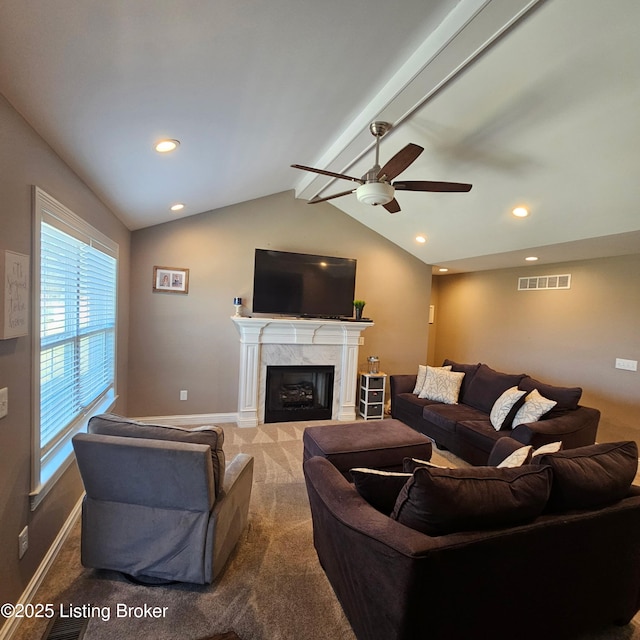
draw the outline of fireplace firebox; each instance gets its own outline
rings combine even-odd
[[[334,366],[312,365],[278,366],[266,366],[266,386],[265,423],[331,419],[332,413],[334,377]]]

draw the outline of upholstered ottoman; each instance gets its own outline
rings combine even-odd
[[[352,423],[307,427],[303,433],[304,461],[316,455],[327,458],[347,479],[351,479],[349,470],[355,467],[365,467],[391,471],[402,470],[404,457],[414,457],[429,461],[432,451],[432,440],[396,419],[386,419],[377,421],[360,421]]]

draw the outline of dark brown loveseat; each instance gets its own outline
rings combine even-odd
[[[433,439],[438,446],[449,450],[469,463],[484,466],[497,439],[507,436],[514,438],[523,444],[538,447],[548,443],[561,440],[565,449],[589,445],[595,442],[600,413],[597,409],[578,405],[583,390],[578,387],[558,387],[541,382],[525,374],[510,374],[496,371],[485,364],[461,364],[446,359],[443,364],[451,367],[451,371],[464,373],[457,404],[449,404],[418,397],[413,391],[416,384],[416,375],[390,375],[391,410],[392,416]],[[504,391],[514,386],[528,393],[536,388],[542,396],[558,403],[551,411],[535,422],[509,425],[501,430],[496,430],[491,424],[489,415],[495,402]]]
[[[622,497],[604,506],[565,510],[561,502],[581,504],[590,491],[552,488],[553,509],[524,524],[483,530],[466,530],[432,537],[398,522],[371,506],[326,458],[314,457],[303,463],[313,522],[314,543],[321,564],[359,640],[464,640],[487,637],[497,640],[567,640],[587,631],[607,631],[608,626],[627,624],[640,607],[640,487],[629,486],[635,470],[637,451],[633,442],[594,446],[608,454],[626,458]],[[583,469],[582,479],[598,493],[611,480],[611,473],[599,474],[600,460],[588,465],[592,447],[558,453],[553,468],[554,484],[563,472],[571,485]],[[484,473],[488,468],[471,468],[468,472]],[[540,464],[547,465],[554,462],[545,457]]]

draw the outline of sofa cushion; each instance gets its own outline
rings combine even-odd
[[[542,417],[547,414],[556,406],[556,402],[544,397],[535,389],[526,395],[524,404],[518,410],[513,419],[513,428],[521,424],[526,424],[538,421]]]
[[[485,421],[491,427],[488,416],[480,411],[464,404],[450,405],[437,403],[426,405],[423,409],[422,415],[424,419],[433,423],[444,429],[455,430],[457,423],[467,420],[476,420]]]
[[[89,419],[87,433],[168,441],[176,441],[197,444],[210,445],[215,485],[215,495],[218,496],[223,487],[225,471],[225,455],[223,450],[224,432],[222,428],[217,426],[206,426],[189,428],[140,422],[132,419],[114,414],[100,414]]]
[[[549,465],[553,471],[553,482],[547,511],[558,512],[577,509],[591,509],[603,507],[616,502],[626,496],[638,470],[638,448],[634,441],[603,443],[536,456],[533,460],[534,465]]]
[[[492,450],[496,442],[504,437],[504,432],[495,430],[488,419],[482,420],[463,420],[456,424],[456,435],[460,444],[461,449],[466,450],[470,448],[477,451],[481,451],[489,454]]]
[[[451,366],[451,371],[461,372],[465,373],[460,389],[459,402],[465,402],[465,394],[472,380],[480,365],[480,363],[470,364],[458,363],[449,359],[445,359],[442,366]]]
[[[402,411],[416,417],[421,418],[423,415],[423,410],[425,406],[439,404],[436,401],[420,398],[412,393],[400,393],[391,400],[397,404],[394,408],[401,407]]]
[[[417,468],[400,492],[392,513],[391,517],[405,525],[431,536],[439,536],[460,531],[492,529],[518,525],[529,521],[541,514],[548,499],[552,477],[550,467],[528,465],[523,467],[498,469],[489,467],[481,467],[458,469],[432,469],[424,467]]]
[[[423,388],[419,394],[419,398],[424,398],[448,404],[457,404],[459,395],[460,387],[465,374],[462,372],[455,372],[451,371],[446,368],[439,368],[427,367],[427,373]]]
[[[530,392],[536,389],[543,396],[557,403],[553,410],[554,413],[557,412],[577,409],[581,396],[583,390],[579,387],[566,387],[554,386],[543,383],[529,376],[525,376],[519,383],[519,388],[525,391]]]
[[[411,476],[411,473],[384,471],[366,468],[354,468],[349,471],[355,487],[359,494],[372,506],[377,510],[387,515],[391,513],[401,489]]]
[[[520,402],[524,403],[524,397],[527,391],[519,390],[517,386],[513,386],[503,392],[495,402],[490,413],[490,418],[492,426],[497,430],[512,428],[507,419],[512,412],[511,423],[516,414],[512,411]]]
[[[525,374],[507,374],[496,371],[484,364],[481,364],[475,374],[465,393],[463,402],[489,415],[495,402],[503,392],[513,386],[517,386]]]

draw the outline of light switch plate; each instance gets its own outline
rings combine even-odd
[[[0,389],[0,418],[5,417],[8,413],[8,388],[7,387]]]

